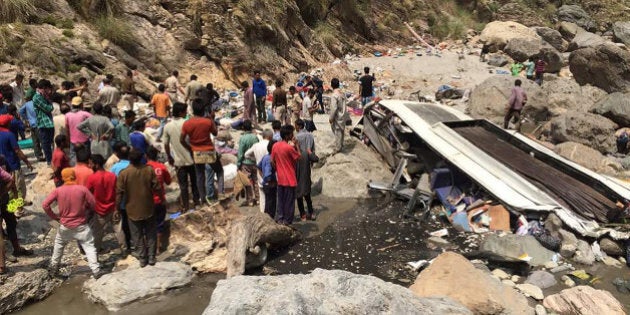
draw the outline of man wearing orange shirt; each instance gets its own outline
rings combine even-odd
[[[166,120],[168,116],[168,112],[171,106],[171,100],[168,94],[165,93],[165,88],[164,84],[160,84],[158,87],[159,92],[152,97],[150,105],[154,108],[156,118],[160,121],[160,125],[157,137],[157,141],[159,142],[163,132],[164,125],[166,124]]]
[[[78,185],[86,186],[89,177],[93,174],[93,170],[89,166],[90,153],[87,147],[79,147],[76,151],[76,156],[77,162],[74,168],[75,176],[75,183]]]

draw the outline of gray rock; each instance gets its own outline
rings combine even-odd
[[[553,47],[560,52],[565,52],[568,47],[568,42],[564,40],[562,35],[559,31],[546,27],[536,27],[535,29],[537,33],[542,39]]]
[[[577,245],[578,240],[577,238],[574,234],[566,230],[562,229],[561,228],[558,232],[562,241],[563,244],[570,244],[578,246]]]
[[[527,37],[525,38],[514,38],[509,40],[503,51],[514,60],[522,62],[526,61],[529,58],[538,54],[542,46],[542,40],[537,38],[531,37]]]
[[[595,114],[587,113],[567,112],[551,120],[551,127],[550,134],[552,142],[556,143],[569,142],[569,141],[583,144],[604,153],[612,153],[616,152],[616,145],[614,135],[615,130],[617,126],[614,122],[604,117]]]
[[[553,150],[560,155],[580,165],[599,173],[614,175],[623,170],[623,160],[621,163],[614,159],[603,155],[603,154],[598,151],[580,143],[570,142],[565,142],[556,145]],[[573,244],[577,242],[576,238]]]
[[[626,253],[625,252],[624,248],[617,242],[609,238],[604,238],[600,240],[599,239],[599,244],[602,251],[611,256],[622,256]]]
[[[543,305],[551,311],[560,314],[605,314],[609,315],[618,314],[625,314],[623,305],[608,291],[595,289],[589,286],[580,286],[563,290],[559,293],[549,296],[544,300]]]
[[[501,55],[495,55],[497,54],[490,56],[487,63],[492,66],[498,67],[502,67],[508,64],[509,60],[505,57]]]
[[[219,281],[204,315],[219,314],[329,314],[337,313],[364,314],[472,314],[468,309],[448,298],[420,298],[404,287],[385,282],[373,276],[359,275],[344,271],[316,269],[312,273],[305,275],[255,276],[239,276]]]
[[[536,300],[543,300],[544,296],[542,290],[538,287],[534,285],[525,283],[526,284],[517,284],[516,287],[521,293],[528,297],[532,297]]]
[[[569,22],[564,22],[564,21],[559,24],[559,25],[558,29],[561,34],[565,40],[570,42],[575,36],[580,29],[581,29],[577,24]]]
[[[616,92],[607,95],[595,104],[592,110],[595,113],[601,115],[610,119],[621,126],[626,126],[630,125],[630,93],[624,93]]]
[[[593,47],[606,43],[606,40],[600,36],[593,33],[582,30],[579,30],[570,43],[567,50],[572,51],[582,48]]]
[[[135,267],[131,267],[125,270],[104,275],[97,280],[91,279],[85,282],[83,290],[88,297],[95,302],[102,303],[108,310],[113,311],[118,310],[124,306],[139,300],[164,293],[168,290],[185,286],[190,284],[194,275],[191,267],[182,263],[174,262],[160,262],[153,266],[148,266],[143,268]]]
[[[630,47],[630,21],[626,21],[624,22],[618,21],[613,24],[612,30],[614,37],[615,40],[624,44],[629,47]]]
[[[530,274],[525,283],[532,284],[542,289],[545,289],[553,286],[557,284],[557,280],[555,278],[551,273],[544,271],[535,271],[531,274]]]
[[[42,300],[48,296],[56,288],[61,284],[61,280],[50,278],[47,271],[43,269],[36,269],[29,272],[18,272],[14,275],[10,277],[0,285],[0,313],[5,314],[20,308],[30,302]]]
[[[592,109],[595,103],[608,94],[604,90],[588,85],[581,86],[573,79],[555,76],[545,76],[544,89],[546,93],[546,103],[539,109],[540,111],[547,110],[550,116],[555,117],[568,111],[587,112]]]
[[[541,56],[547,64],[545,68],[545,72],[550,73],[555,73],[559,72],[564,65],[565,64],[564,59],[562,55],[559,51],[554,48],[550,46],[542,46],[540,50],[534,55],[529,57]]]
[[[561,230],[563,225],[563,223],[561,219],[554,213],[550,213],[547,217],[544,222],[544,228],[549,231],[551,235],[560,238],[559,230]]]
[[[595,256],[591,248],[590,244],[583,240],[579,240],[577,244],[577,250],[575,254],[572,259],[576,262],[585,265],[593,265],[593,264],[595,260]]]
[[[559,252],[562,257],[567,258],[571,258],[574,256],[577,249],[577,245],[571,244],[562,244]]]
[[[558,20],[568,22],[574,23],[579,26],[585,29],[590,31],[594,31],[597,25],[587,12],[584,11],[581,6],[577,5],[562,5],[557,11],[556,13]]]
[[[579,49],[571,53],[569,60],[570,70],[577,82],[582,85],[587,84],[591,84],[600,88],[610,93],[615,92],[623,92],[630,87],[630,52],[623,49],[613,44],[598,45],[600,46]]]
[[[536,315],[547,315],[547,311],[546,311],[545,307],[539,304],[540,305],[536,305],[535,309]]]
[[[493,234],[487,236],[480,245],[479,252],[490,259],[509,261],[520,261],[519,257],[526,254],[533,258],[527,262],[533,266],[541,266],[550,261],[554,254],[554,252],[550,251],[542,246],[534,237],[529,235],[525,236],[508,234],[502,237]]]

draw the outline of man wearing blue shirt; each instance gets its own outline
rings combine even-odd
[[[32,101],[27,101],[19,110],[19,115],[28,122],[29,126],[30,126],[31,136],[33,142],[34,150],[35,155],[38,161],[45,161],[42,150],[39,138],[39,132],[37,126],[37,122],[36,115]]]
[[[22,198],[26,199],[26,186],[24,177],[21,169],[20,160],[24,161],[24,162],[31,171],[33,169],[30,163],[19,147],[16,138],[13,133],[8,130],[8,127],[13,117],[9,115],[0,115],[0,155],[4,155],[8,167],[7,171],[11,173],[15,180],[18,191],[21,193]]]
[[[260,77],[260,71],[254,71],[254,78],[252,86],[253,92],[255,96],[256,100],[257,113],[258,123],[264,123],[267,119],[267,115],[265,107],[267,91],[266,82]]]

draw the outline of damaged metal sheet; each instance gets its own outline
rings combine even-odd
[[[475,121],[470,117],[448,107],[404,101],[386,100],[366,106],[363,122],[365,135],[391,166],[397,161],[393,152],[400,150],[414,150],[413,145],[426,147],[468,176],[488,193],[510,209],[518,212],[539,211],[554,212],[570,227],[583,236],[598,237],[608,234],[615,239],[630,239],[630,234],[601,226],[593,219],[588,219],[589,215],[605,224],[607,211],[618,201],[626,203],[630,198],[630,189],[619,181],[597,174],[563,158],[532,140],[520,134],[502,130],[487,121]],[[575,190],[565,195],[560,191],[563,187],[560,182],[551,183],[547,186],[541,185],[540,180],[533,180],[531,174],[526,173],[534,170],[524,167],[517,171],[513,163],[519,163],[527,160],[521,153],[521,162],[515,162],[491,149],[493,144],[482,146],[476,145],[455,130],[457,126],[464,126],[472,124],[488,124],[494,127],[491,132],[503,141],[506,146],[515,146],[510,150],[524,150],[531,159],[544,161],[546,167],[553,168],[555,172],[580,184],[580,189],[586,192],[592,202],[591,210],[582,212],[583,216],[578,213],[583,209],[571,210],[579,206],[581,196],[575,196]],[[420,140],[420,144],[399,135],[390,135],[390,124],[397,123],[396,119],[400,119],[402,123],[411,129]],[[480,140],[492,142],[492,138],[482,133]],[[378,112],[381,116],[373,116],[374,112]]]

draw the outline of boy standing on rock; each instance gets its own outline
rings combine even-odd
[[[87,188],[81,185],[77,185],[75,181],[75,173],[73,168],[65,168],[61,173],[64,185],[55,189],[43,202],[42,207],[51,219],[61,222],[54,243],[54,247],[49,270],[52,275],[56,274],[62,257],[65,246],[72,240],[77,240],[85,252],[89,266],[92,271],[94,278],[98,279],[102,275],[97,258],[97,253],[92,232],[88,224],[88,213],[94,210],[96,203],[94,198]],[[59,214],[55,214],[51,208],[51,204],[56,201],[59,209]]]

